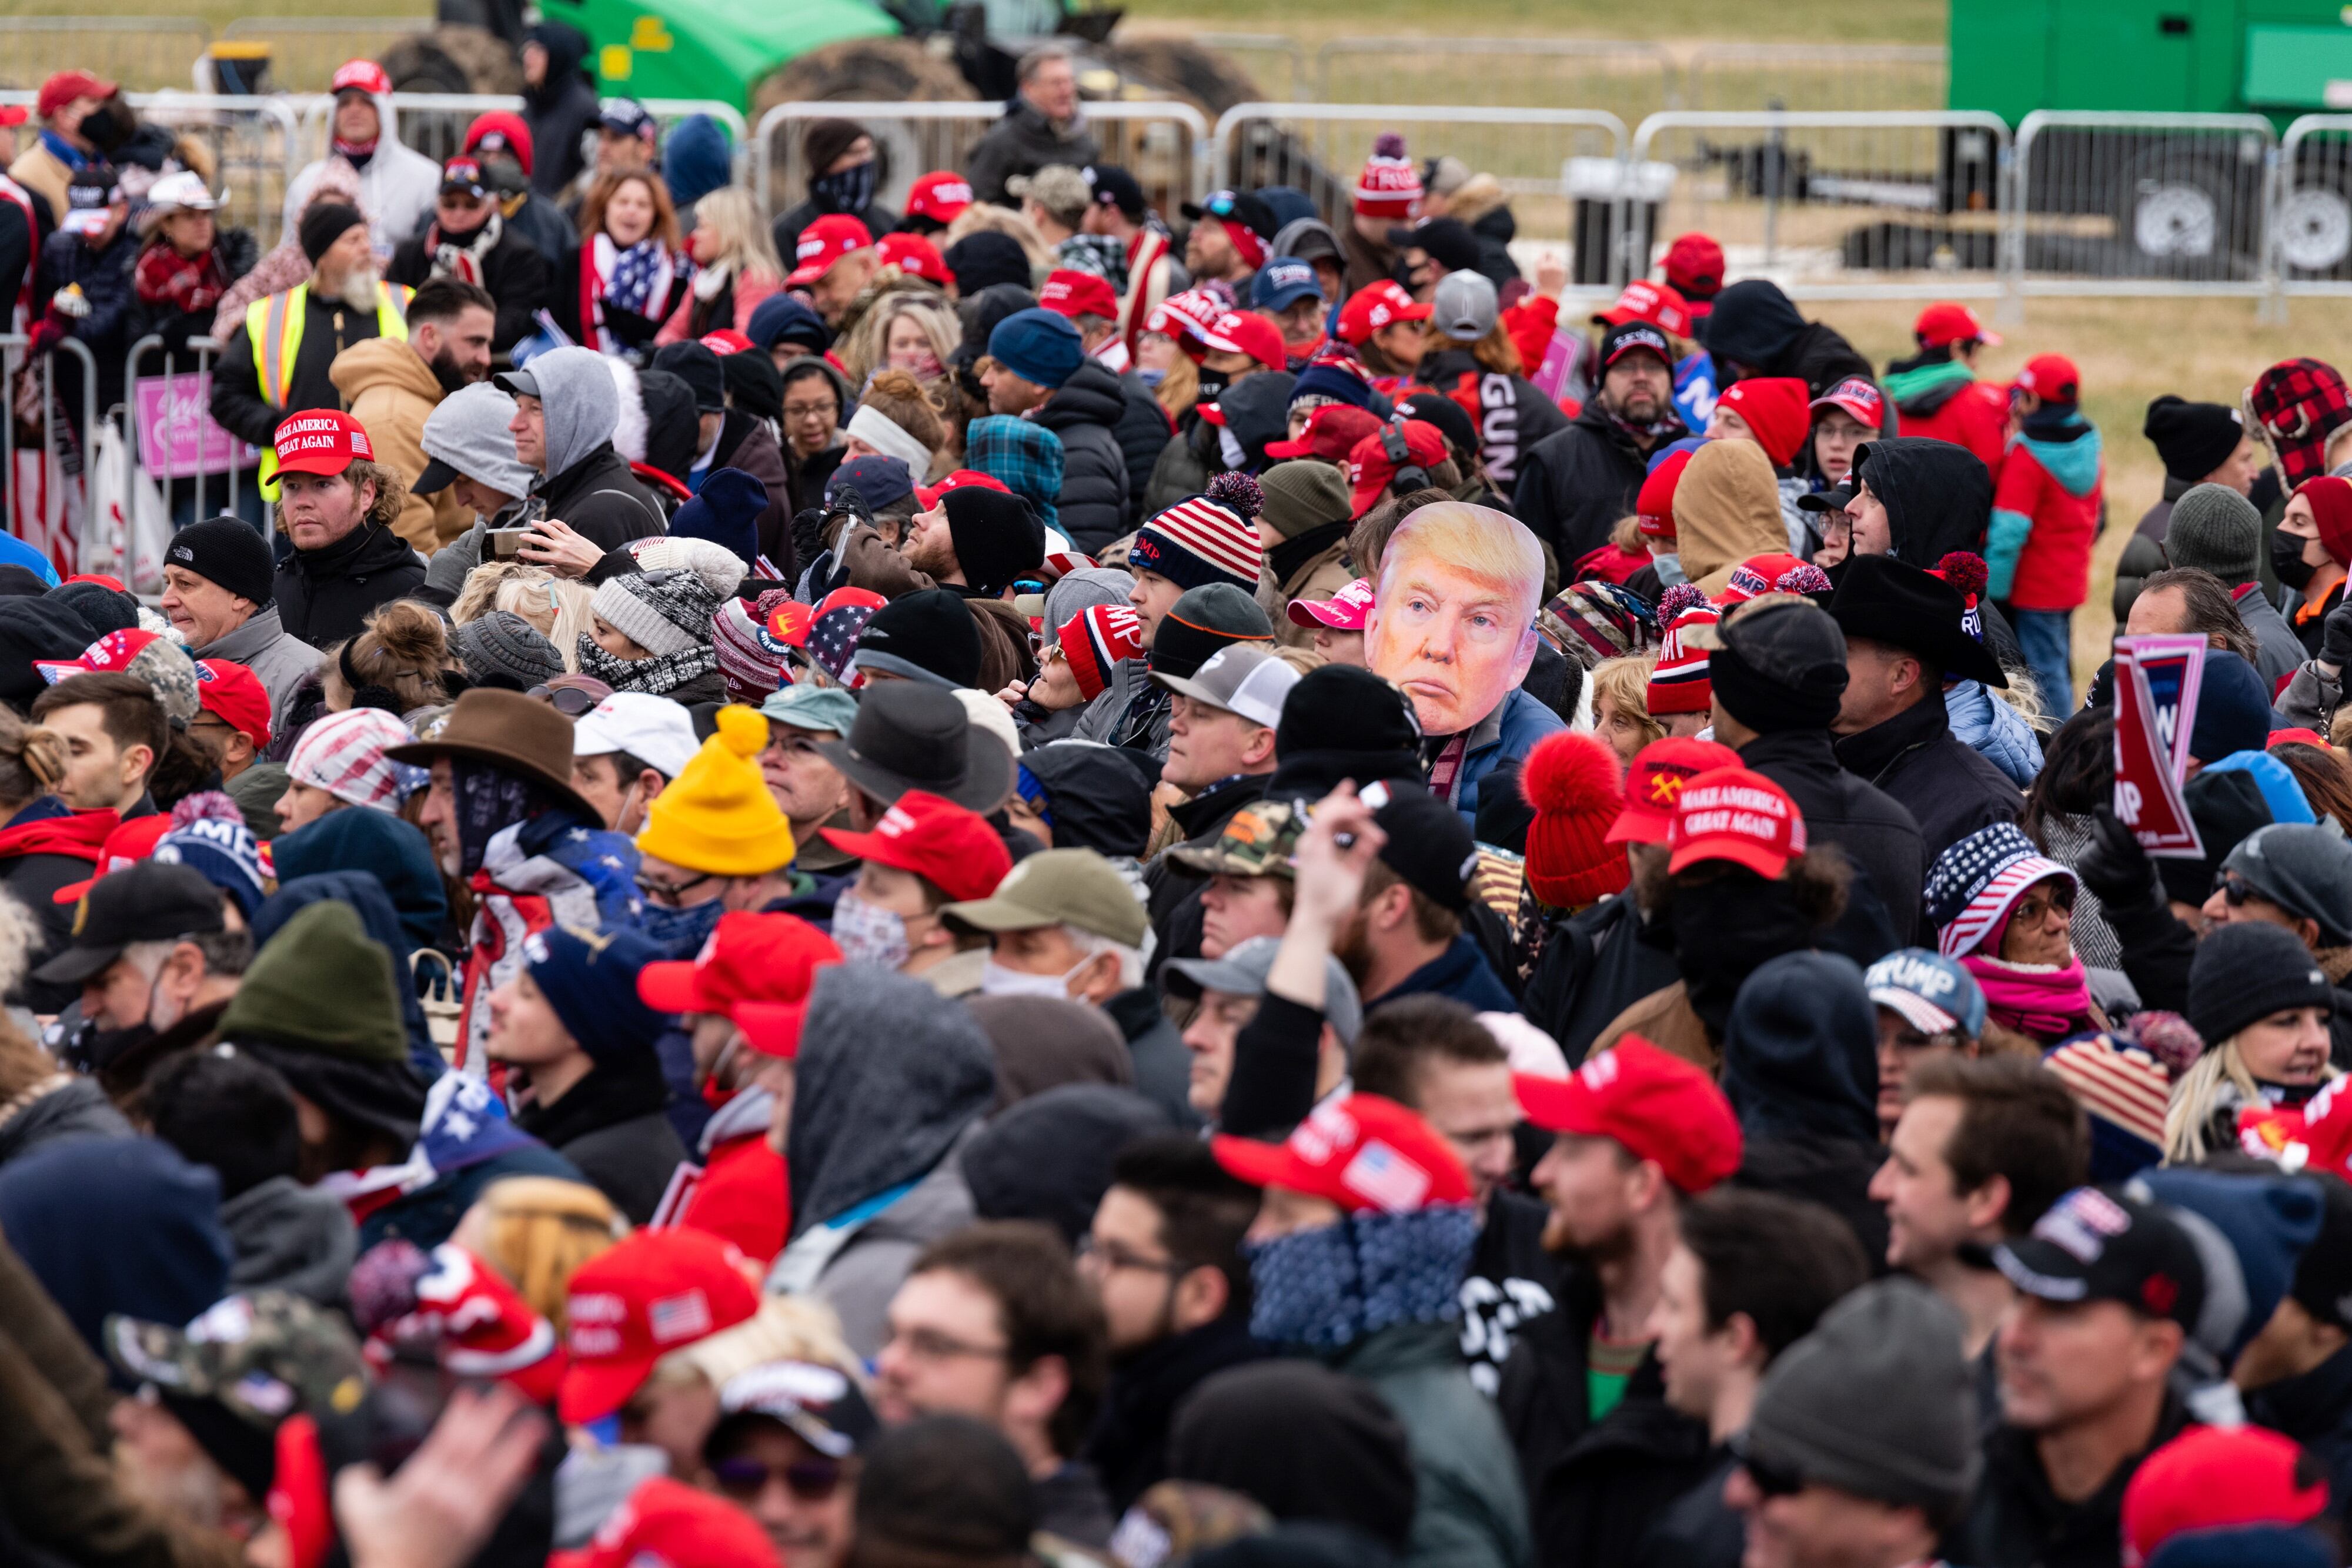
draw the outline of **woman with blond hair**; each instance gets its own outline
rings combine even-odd
[[[514,612],[553,643],[563,659],[567,673],[577,673],[579,634],[591,630],[590,604],[593,591],[582,582],[555,576],[546,569],[518,561],[488,562],[470,572],[449,612],[452,624],[464,625],[499,609]]]
[[[887,456],[905,462],[914,484],[927,483],[950,437],[949,428],[921,383],[908,371],[885,369],[876,372],[860,395],[857,409],[845,428],[846,457]]]
[[[557,263],[550,290],[549,313],[572,342],[635,361],[646,357],[662,326],[688,297],[693,265],[681,249],[681,230],[667,189],[657,174],[638,171],[602,176],[588,191],[579,214],[580,245]]]
[[[2330,1062],[2330,1023],[2336,992],[2300,937],[2285,927],[2257,921],[2237,921],[2221,926],[2199,943],[2190,968],[2187,1017],[2205,1043],[2204,1054],[2175,1082],[2163,1129],[2166,1164],[2195,1164],[2210,1152],[2235,1147],[2242,1111],[2300,1106],[2339,1072]]]
[[[1647,710],[1648,684],[1656,663],[1655,655],[1626,655],[1603,661],[1591,672],[1593,733],[1611,746],[1622,764],[1628,768],[1643,747],[1664,737],[1665,729]]]
[[[926,388],[940,381],[960,340],[961,329],[952,308],[933,290],[894,290],[880,297],[861,319],[838,353],[853,383],[863,384],[868,376],[888,370],[903,371]]]
[[[449,1239],[483,1260],[511,1282],[532,1310],[563,1332],[568,1329],[566,1303],[569,1281],[577,1270],[612,1247],[630,1228],[602,1192],[585,1183],[544,1176],[509,1176],[491,1182],[460,1218]]]
[[[698,339],[721,328],[745,332],[756,307],[782,287],[783,271],[750,191],[731,185],[707,193],[694,207],[696,227],[683,247],[695,270],[691,284],[655,340],[658,344]]]
[[[341,712],[360,705],[383,707],[404,717],[450,700],[442,678],[451,663],[446,633],[437,614],[416,601],[401,600],[382,606],[359,635],[329,649],[322,657],[320,676],[326,709]],[[357,700],[362,693],[371,698],[364,705]]]

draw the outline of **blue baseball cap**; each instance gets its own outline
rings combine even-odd
[[[1251,290],[1252,308],[1281,310],[1305,297],[1323,298],[1320,284],[1311,265],[1295,256],[1269,257],[1255,275]]]
[[[1956,960],[1921,947],[1897,949],[1877,961],[1865,972],[1865,988],[1872,1002],[1897,1012],[1922,1033],[1931,1035],[1958,1031],[1971,1039],[1980,1036],[1987,1016],[1987,1001],[1976,979]]]

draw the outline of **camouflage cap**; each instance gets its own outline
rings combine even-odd
[[[1231,818],[1216,843],[1202,847],[1177,847],[1169,852],[1172,859],[1194,871],[1213,875],[1294,877],[1291,857],[1307,824],[1305,814],[1286,802],[1262,800],[1244,807]]]
[[[194,1398],[210,1398],[256,1427],[269,1430],[298,1411],[321,1416],[348,1414],[357,1406],[367,1386],[367,1371],[355,1338],[341,1320],[301,1298],[282,1291],[268,1290],[225,1298],[182,1329],[110,1313],[103,1323],[104,1341],[110,1356],[123,1372],[168,1392]]]

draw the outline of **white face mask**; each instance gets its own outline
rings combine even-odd
[[[980,988],[982,994],[992,996],[1034,996],[1070,1000],[1072,980],[1089,967],[1099,954],[1083,959],[1070,969],[1060,975],[1037,975],[1012,969],[1000,965],[992,955],[983,967]]]
[[[909,939],[903,918],[893,912],[865,901],[851,891],[844,891],[837,899],[832,926],[832,936],[848,963],[868,963],[893,969],[904,965],[910,954]]]

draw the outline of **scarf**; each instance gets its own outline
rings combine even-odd
[[[1288,583],[1297,572],[1332,545],[1343,542],[1355,525],[1352,520],[1343,520],[1310,528],[1295,536],[1282,539],[1266,551],[1265,558],[1277,586]]]
[[[333,154],[345,160],[358,172],[365,171],[378,144],[377,139],[363,142],[354,142],[337,137],[332,139],[331,145]]]
[[[493,764],[457,758],[452,762],[458,812],[457,823],[461,852],[461,876],[470,878],[480,868],[490,840],[500,831],[544,810],[549,804],[537,785]]]
[[[716,299],[730,282],[734,268],[732,262],[721,260],[703,266],[694,275],[691,285],[692,297],[706,305]]]
[[[79,151],[56,131],[45,130],[40,134],[40,142],[44,149],[72,171],[78,172],[89,165],[91,158]]]
[[[499,242],[504,225],[500,214],[494,209],[483,225],[470,235],[446,234],[436,221],[427,231],[425,250],[433,256],[432,277],[453,278],[479,287],[484,285],[484,268],[488,255]]]
[[[1269,1343],[1334,1350],[1395,1325],[1452,1320],[1460,1312],[1459,1290],[1480,1229],[1475,1209],[1467,1205],[1446,1205],[1402,1214],[1364,1212],[1347,1215],[1340,1221],[1243,1249],[1250,1260],[1252,1282],[1251,1336]]]
[[[624,251],[605,233],[598,233],[583,256],[581,326],[595,340],[590,345],[605,353],[619,353],[622,347],[604,324],[604,304],[652,319],[662,319],[676,278],[676,262],[657,239],[650,236]]]
[[[134,287],[142,304],[174,312],[199,312],[215,308],[230,283],[215,250],[208,250],[194,258],[184,257],[167,242],[160,240],[141,252],[134,269]]]
[[[1977,979],[1988,1000],[1988,1015],[1994,1022],[2051,1043],[2093,1028],[2085,972],[2078,956],[2071,955],[2065,967],[2021,966],[1979,953],[1965,954],[1958,961]]]
[[[880,161],[870,158],[864,162],[838,172],[822,175],[808,182],[810,202],[822,214],[861,214],[873,200]]]
[[[639,692],[657,695],[666,695],[718,668],[716,646],[711,643],[701,643],[670,653],[640,660],[625,660],[616,657],[594,643],[593,638],[583,632],[578,644],[581,672],[606,683],[615,691]]]

